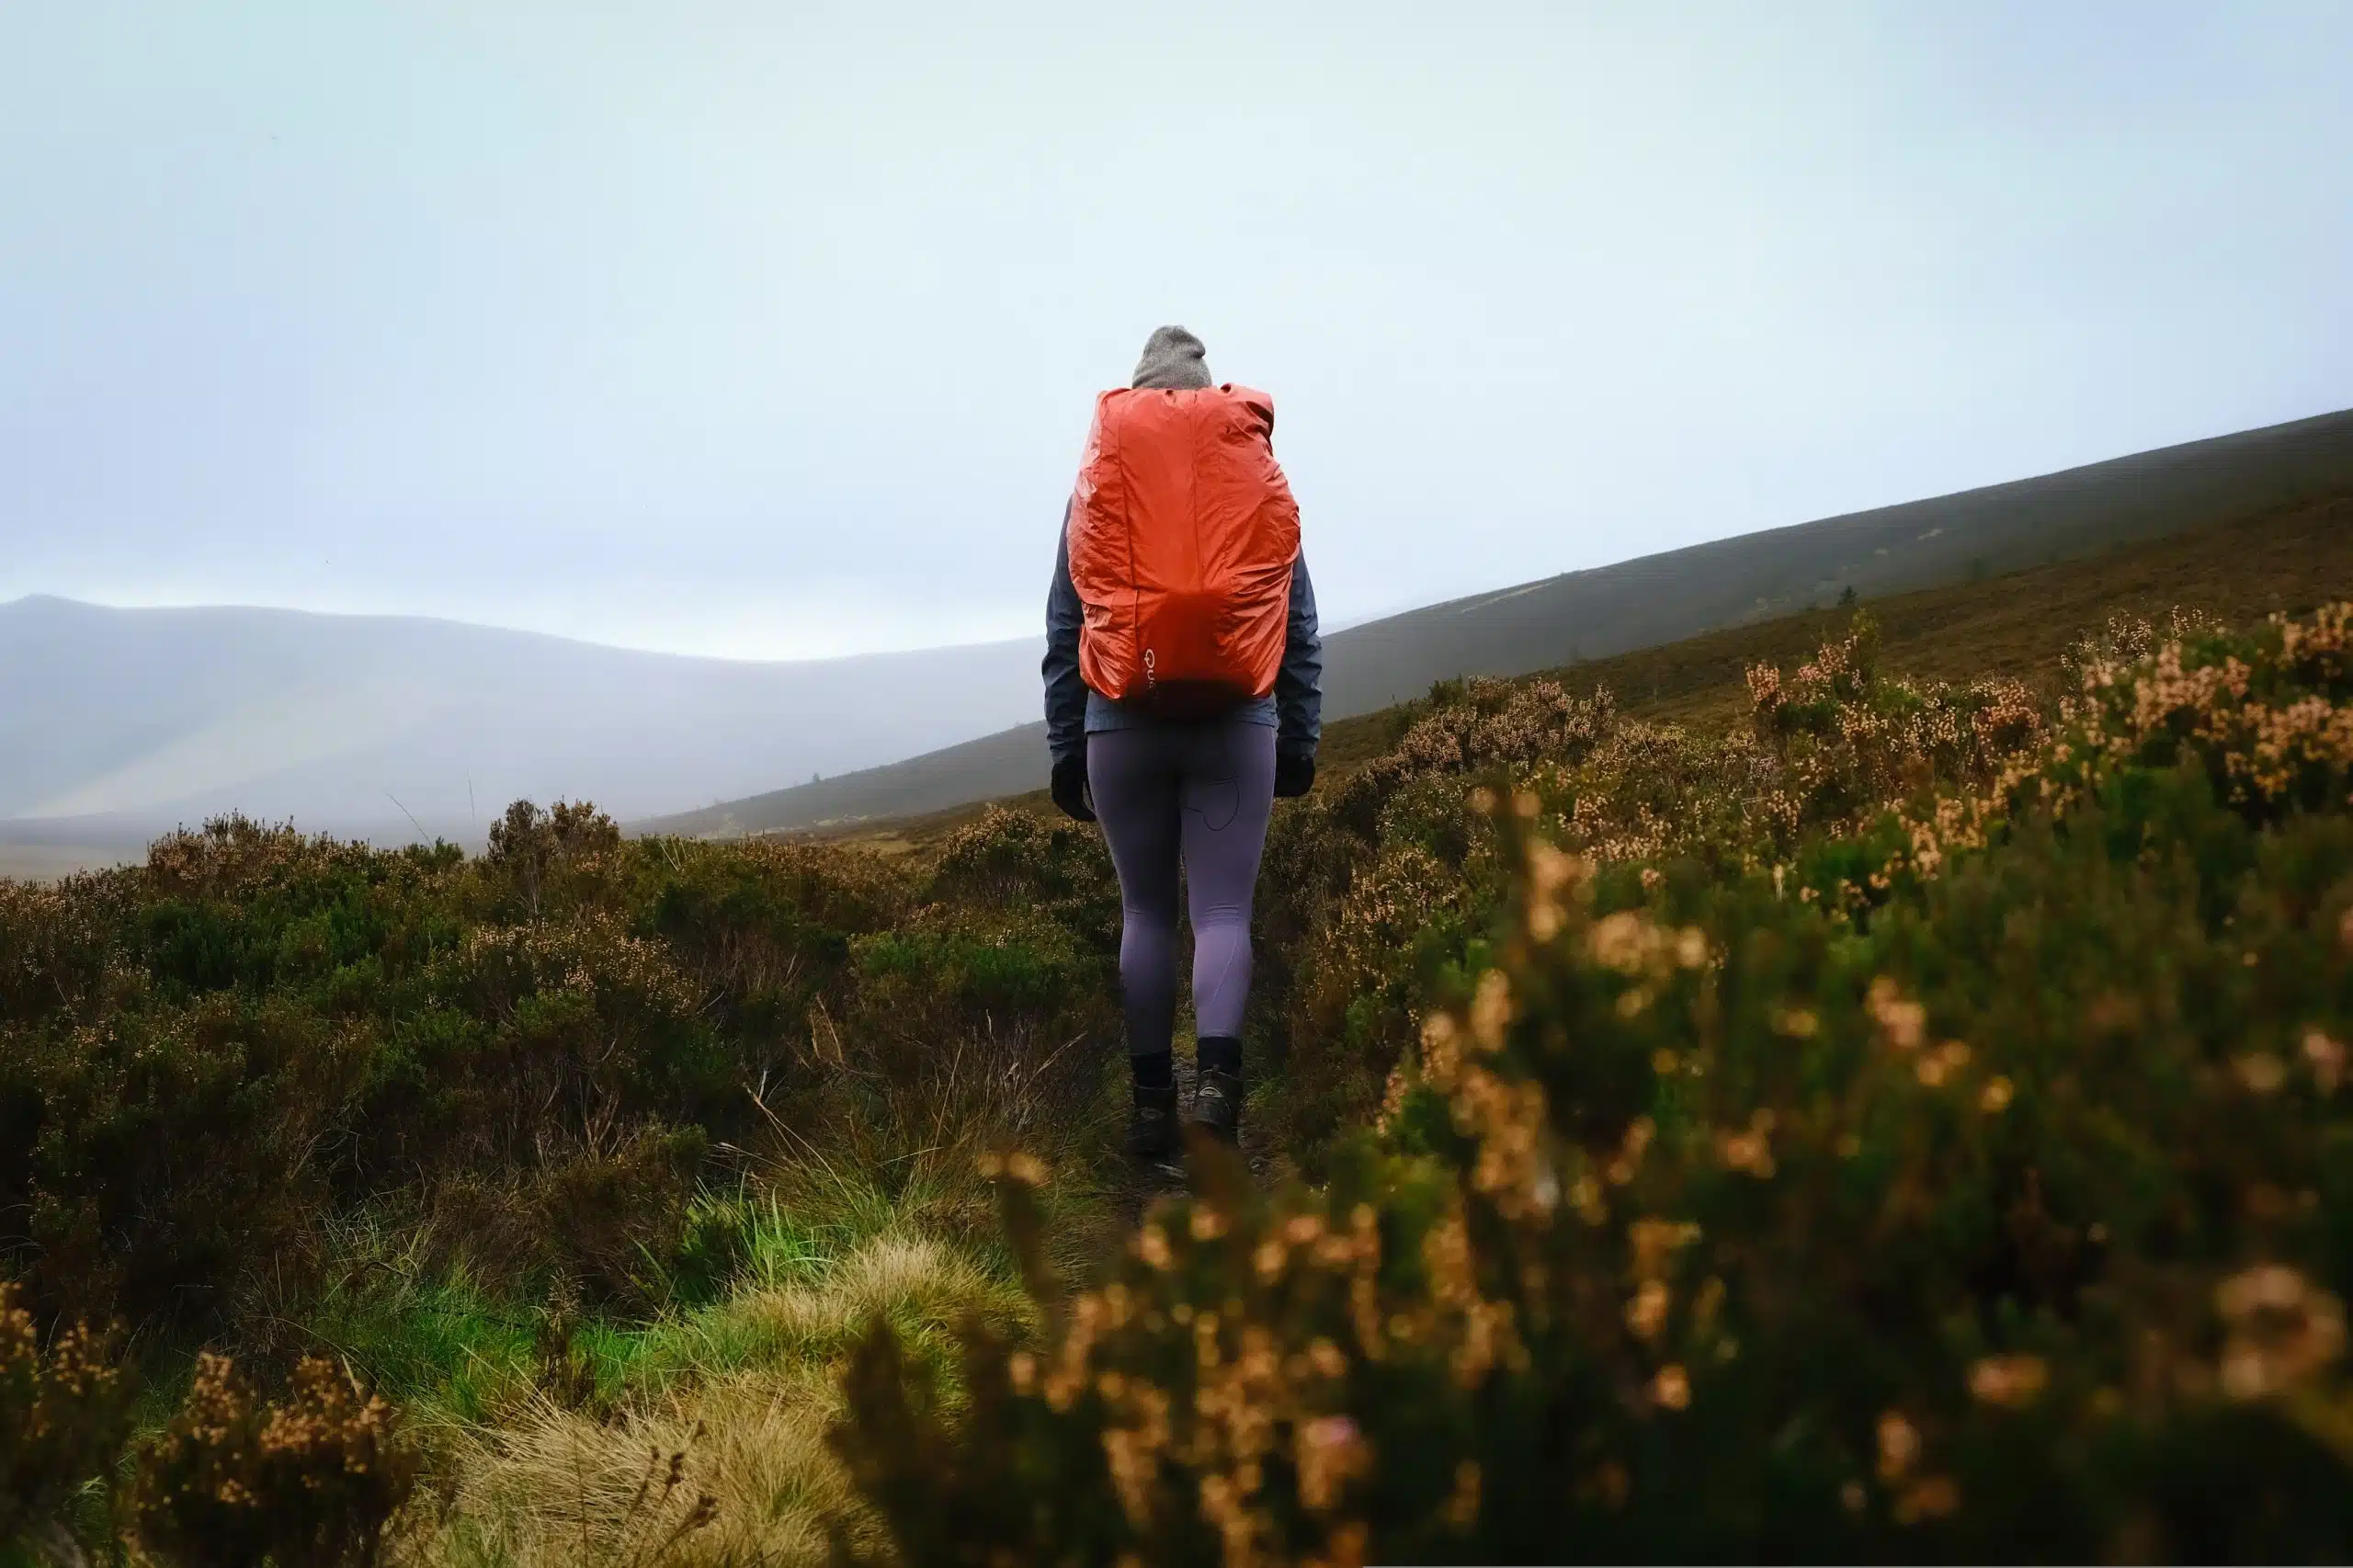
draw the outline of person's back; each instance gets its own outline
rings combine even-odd
[[[1130,1146],[1141,1157],[1165,1157],[1174,1147],[1176,1094],[1173,1063],[1176,896],[1182,863],[1195,938],[1194,989],[1199,1074],[1193,1119],[1220,1138],[1238,1137],[1252,898],[1274,797],[1302,794],[1312,785],[1320,731],[1321,642],[1294,504],[1271,450],[1272,403],[1262,393],[1211,382],[1199,340],[1179,327],[1153,334],[1127,392],[1104,394],[1063,526],[1049,601],[1045,691],[1054,801],[1074,818],[1101,821],[1122,889],[1121,975],[1137,1098]]]

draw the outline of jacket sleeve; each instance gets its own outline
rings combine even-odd
[[[1320,743],[1323,668],[1322,647],[1315,599],[1303,552],[1293,565],[1285,653],[1276,680],[1279,752],[1313,755]]]
[[[1086,689],[1079,668],[1079,642],[1084,612],[1069,572],[1067,537],[1068,508],[1066,505],[1046,612],[1046,648],[1042,666],[1049,752],[1054,763],[1083,751],[1085,744]]]

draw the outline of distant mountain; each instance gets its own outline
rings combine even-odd
[[[1955,583],[2133,544],[2191,528],[2245,517],[2353,492],[2353,410],[1934,498],[1750,534],[1501,589],[1358,625],[1326,638],[1325,715],[1336,719],[1369,712],[1425,691],[1433,681],[1466,674],[1516,675],[1672,642],[1699,633],[1835,602],[1848,586],[1862,597]],[[897,763],[642,823],[643,830],[698,835],[791,830],[856,820],[915,815],[1040,788],[1046,770],[1042,724],[1032,722]]]
[[[405,837],[423,828],[465,839],[514,799],[587,798],[630,817],[680,809],[789,778],[839,772],[938,746],[1035,712],[1039,642],[1019,642],[823,661],[759,663],[660,655],[434,619],[331,616],[249,608],[119,609],[37,597],[0,605],[0,824],[19,818],[1,837],[109,843],[231,808],[324,830]]]

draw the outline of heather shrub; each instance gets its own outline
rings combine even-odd
[[[2353,605],[2326,607],[2307,621],[2274,619],[2247,638],[2211,632],[2165,643],[2139,663],[2095,662],[2085,672],[2083,695],[2062,709],[2067,738],[2040,769],[2005,778],[2010,802],[2131,793],[2149,770],[2177,760],[2203,771],[2219,795],[2253,823],[2273,822],[2295,812],[2343,810],[2353,761],[2353,712],[2345,704],[2353,692]]]
[[[12,1546],[57,1554],[74,1543],[73,1517],[82,1493],[111,1483],[113,1468],[130,1432],[133,1387],[102,1336],[79,1324],[61,1332],[45,1346],[16,1289],[0,1281],[0,1552]]]
[[[327,1360],[301,1361],[283,1402],[267,1402],[226,1358],[201,1356],[186,1403],[158,1440],[141,1454],[133,1500],[136,1533],[148,1553],[183,1568],[247,1568],[263,1563],[340,1568],[379,1562],[388,1526],[414,1489],[417,1460],[402,1440],[392,1413]]]
[[[285,1399],[267,1402],[228,1358],[204,1354],[182,1406],[161,1434],[129,1454],[129,1517],[145,1560],[178,1568],[250,1568],[258,1564],[363,1564],[377,1562],[389,1525],[415,1487],[418,1460],[391,1410],[331,1363],[312,1358],[298,1364]],[[114,1540],[111,1498],[131,1435],[134,1381],[102,1337],[76,1325],[40,1345],[31,1314],[0,1284],[0,1554],[12,1547],[36,1554],[30,1561],[86,1562],[85,1540]],[[82,1506],[94,1494],[108,1506]]]
[[[1718,873],[1739,873],[1766,858],[1766,824],[1756,806],[1772,788],[1777,759],[1746,731],[1704,739],[1675,725],[1623,723],[1576,768],[1534,768],[1517,781],[1517,789],[1536,793],[1548,827],[1563,845],[1606,864],[1689,858]]]
[[[324,1194],[313,1151],[338,1130],[338,1110],[361,1070],[365,1038],[281,1002],[217,994],[186,1005],[127,1010],[92,1023],[11,1030],[0,1053],[0,1093],[21,1136],[0,1172],[0,1247],[20,1260],[21,1277],[43,1313],[167,1324],[211,1317],[250,1259],[284,1251]]]
[[[523,912],[537,917],[545,901],[568,893],[574,899],[598,881],[600,872],[621,852],[622,842],[618,824],[589,803],[559,801],[544,812],[529,801],[517,801],[490,828],[483,867]]]
[[[2113,613],[2098,629],[2076,638],[2059,657],[2057,673],[2060,694],[2071,696],[2083,690],[2087,674],[2096,676],[2101,667],[2135,665],[2153,658],[2166,642],[2180,643],[2228,630],[2212,617],[2177,606],[2168,611],[2162,624],[2151,618],[2129,612]]]
[[[831,1028],[858,988],[855,944],[897,926],[912,903],[905,876],[868,857],[801,846],[630,843],[591,806],[516,804],[497,824],[491,854],[472,862],[447,847],[381,852],[232,818],[158,841],[145,864],[39,888],[0,883],[0,1267],[24,1281],[36,1312],[207,1333],[233,1321],[246,1293],[302,1294],[327,1217],[394,1196],[404,1212],[440,1223],[450,1251],[522,1288],[564,1277],[598,1301],[646,1310],[699,1165],[769,1129],[770,1117],[801,1102],[809,1120],[832,1089]]]
[[[1333,790],[1328,809],[1336,822],[1367,840],[1378,840],[1381,815],[1398,790],[1415,780],[1473,774],[1497,767],[1551,759],[1574,761],[1608,735],[1617,722],[1614,699],[1605,688],[1579,699],[1549,679],[1519,683],[1475,677],[1439,683],[1430,692],[1427,715],[1415,722],[1391,752],[1353,773]]]
[[[961,914],[926,911],[895,929],[863,939],[858,950],[858,1005],[878,1029],[918,1035],[943,1015],[982,1021],[983,1027],[1051,1030],[1063,1011],[1081,1002],[1081,981],[1101,980],[1100,965],[1063,931],[1047,922],[1015,917],[977,919]]]
[[[1361,866],[1326,911],[1313,955],[1302,966],[1290,1002],[1291,1048],[1273,1103],[1290,1147],[1320,1172],[1323,1155],[1337,1129],[1365,1123],[1378,1107],[1388,1075],[1416,1039],[1414,1006],[1433,977],[1461,963],[1482,934],[1489,915],[1494,857],[1489,847],[1469,873],[1416,845],[1385,848]]]
[[[743,1069],[755,1077],[781,1073],[808,1053],[811,1007],[844,985],[855,939],[893,927],[914,903],[906,877],[877,858],[768,838],[721,845],[669,840],[643,846],[630,863],[629,896],[636,935],[658,940],[674,963],[697,983],[705,1008]]]
[[[1885,676],[1877,668],[1877,629],[1866,612],[1858,614],[1853,631],[1786,677],[1767,665],[1748,672],[1754,731],[1769,762],[1755,810],[1771,828],[1778,849],[1792,852],[1811,830],[1853,828],[1876,812],[1939,787],[1984,787],[2004,763],[2038,739],[2043,723],[2028,689],[2018,682],[1981,680],[1964,687]]]
[[[1052,821],[993,806],[950,836],[939,854],[929,879],[928,898],[933,903],[1010,912],[1025,911],[1047,916],[1097,951],[1117,952],[1120,893],[1100,832],[1064,821]]]
[[[1533,816],[1555,842],[1605,865],[1644,865],[1654,881],[1671,862],[1691,862],[1694,875],[1738,876],[1774,867],[1802,894],[1849,914],[1881,899],[1914,835],[1896,813],[1941,791],[1989,787],[2040,734],[2043,722],[2021,685],[1985,681],[1965,687],[1910,681],[1878,669],[1876,633],[1867,614],[1857,614],[1852,630],[1787,676],[1764,665],[1749,671],[1750,720],[1734,733],[1712,737],[1620,717],[1606,690],[1580,700],[1549,681],[1442,683],[1395,750],[1341,784],[1329,805],[1270,846],[1270,860],[1287,873],[1307,846],[1324,861],[1320,875],[1302,870],[1296,892],[1277,892],[1275,921],[1299,956],[1276,964],[1261,1013],[1281,1012],[1267,1028],[1284,1079],[1276,1101],[1291,1152],[1316,1172],[1337,1131],[1367,1120],[1418,1027],[1415,999],[1468,962],[1499,906],[1503,883],[1485,819],[1462,808],[1474,781],[1531,801]]]
[[[1300,1031],[1293,1004],[1302,982],[1313,967],[1333,901],[1344,894],[1368,848],[1363,840],[1336,823],[1320,791],[1302,800],[1276,802],[1253,908],[1254,978],[1246,1031],[1262,1061],[1280,1070],[1289,1068],[1302,1045],[1313,1051],[1314,1036]]]
[[[1482,677],[1438,683],[1390,752],[1336,782],[1324,796],[1277,813],[1262,873],[1257,925],[1260,953],[1252,1012],[1268,1060],[1283,1076],[1280,1095],[1265,1096],[1286,1130],[1287,1150],[1316,1170],[1332,1131],[1367,1113],[1411,1026],[1402,1025],[1397,998],[1427,965],[1458,950],[1464,915],[1481,916],[1481,827],[1461,810],[1465,780],[1544,758],[1574,762],[1607,742],[1618,725],[1614,701],[1606,689],[1579,699],[1551,680],[1513,683]],[[1424,931],[1416,913],[1428,915],[1437,928]]]
[[[1881,813],[1866,875],[1876,890],[1936,874],[1950,857],[1999,841],[2019,814],[2102,812],[2120,846],[2150,855],[2198,854],[2230,841],[2229,824],[2220,814],[2181,810],[2181,794],[2161,782],[2176,770],[2197,774],[2232,817],[2254,828],[2287,823],[2307,813],[2343,812],[2353,778],[2353,669],[2348,669],[2353,609],[2338,604],[2299,622],[2276,617],[2246,636],[2226,635],[2208,626],[2135,662],[2092,659],[2082,669],[2080,691],[2060,702],[2056,728],[2047,744],[2011,758],[1981,790],[1965,790]]]
[[[1419,1043],[1391,1082],[1377,1130],[1336,1144],[1325,1185],[1261,1193],[1211,1164],[1196,1197],[1157,1210],[1106,1278],[1066,1300],[1033,1264],[1047,1329],[1031,1341],[972,1330],[955,1397],[877,1334],[853,1371],[842,1451],[892,1534],[867,1561],[1199,1562],[1716,1558],[2338,1557],[2353,1547],[2353,1388],[2343,1376],[2353,1148],[2346,1044],[2353,1024],[2353,818],[2347,812],[2339,616],[2157,653],[2101,675],[2053,736],[2021,756],[1999,700],[1789,720],[1790,771],[1836,784],[1810,794],[1830,826],[1745,873],[1688,856],[1615,863],[1559,846],[1557,794],[1505,787],[1487,795],[1502,886],[1486,932],[1419,983]],[[1823,897],[1804,874],[1870,863],[1887,823],[1934,823],[1949,790],[1973,825],[1852,901]],[[1037,1168],[1015,1161],[1004,1179],[1017,1243]],[[1779,849],[1787,815],[1765,809],[1756,843]],[[1880,698],[1853,683],[1833,706],[1866,710]]]
[[[591,908],[516,926],[477,926],[420,977],[436,1014],[397,1032],[381,1053],[366,1129],[369,1165],[395,1167],[421,1157],[472,1169],[529,1163],[554,1139],[579,1139],[602,1123],[697,1122],[725,1116],[734,1084],[733,1053],[705,1015],[706,994],[659,940],[634,934],[622,915]]]

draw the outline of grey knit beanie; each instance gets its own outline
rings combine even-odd
[[[1173,390],[1200,390],[1213,385],[1205,363],[1205,347],[1198,337],[1181,326],[1163,326],[1154,331],[1148,339],[1132,377],[1131,387]]]

